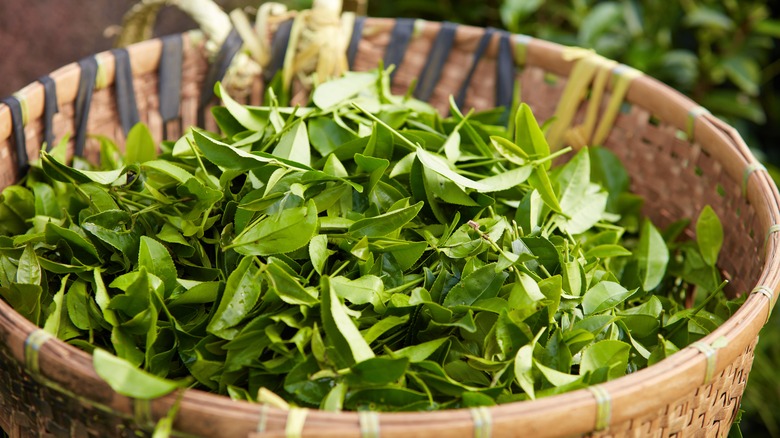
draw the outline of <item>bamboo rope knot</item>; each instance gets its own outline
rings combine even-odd
[[[705,374],[703,384],[706,385],[710,383],[714,376],[717,359],[717,349],[721,348],[727,344],[727,339],[724,337],[720,337],[710,344],[700,341],[693,342],[690,347],[695,349],[702,353],[705,356],[706,362]]]
[[[474,438],[488,438],[492,436],[492,424],[493,422],[490,410],[484,406],[480,406],[469,409],[474,423]]]
[[[22,125],[25,126],[28,124],[29,117],[29,113],[27,99],[22,93],[18,92],[12,95],[19,103],[20,108],[22,117]]]
[[[515,64],[518,66],[522,66],[526,65],[528,48],[529,44],[533,41],[533,37],[527,35],[521,34],[513,34],[512,38],[514,42],[515,52]]]
[[[362,438],[380,438],[380,426],[379,413],[372,411],[359,411],[358,414],[360,429],[360,434]]]
[[[154,420],[152,414],[151,405],[151,401],[148,399],[135,398],[133,401],[133,413],[134,419],[137,424],[144,425],[154,425]]]
[[[53,338],[51,334],[42,329],[37,329],[29,334],[24,343],[24,355],[26,368],[31,374],[36,375],[40,374],[39,359],[39,353],[41,346]]]
[[[772,304],[773,306],[774,294],[774,290],[769,287],[765,285],[759,285],[752,290],[751,294],[760,294],[764,296],[768,299],[768,309],[767,318],[765,324],[769,321],[773,309]]]
[[[596,413],[596,419],[595,430],[600,431],[605,429],[608,427],[611,420],[612,408],[612,401],[609,392],[602,385],[595,385],[587,388],[593,395],[596,401],[597,406]]]
[[[766,171],[765,166],[759,162],[751,162],[745,169],[743,173],[742,186],[742,195],[746,197],[748,188],[748,181],[751,174],[757,171]]]
[[[780,232],[780,224],[773,224],[768,228],[765,239],[765,245],[767,244],[771,236],[775,233]]]
[[[711,114],[707,109],[701,106],[695,106],[689,110],[688,115],[686,127],[686,134],[688,141],[692,143],[694,142],[695,126],[695,120],[702,116]]]
[[[195,20],[205,36],[204,48],[209,58],[213,63],[233,28],[243,40],[242,46],[228,67],[222,82],[231,95],[242,98],[250,93],[254,79],[261,74],[271,60],[271,40],[277,28],[287,20],[294,18],[282,73],[284,90],[290,90],[293,79],[297,78],[306,90],[319,83],[341,75],[348,70],[347,50],[356,15],[350,12],[342,13],[342,0],[315,0],[311,10],[289,11],[284,4],[271,2],[262,4],[257,11],[254,26],[242,9],[236,9],[227,14],[212,0],[142,0],[125,15],[122,25],[122,31],[117,40],[117,46],[123,46],[146,39],[151,38],[154,24],[160,9],[165,6],[176,6]]]
[[[350,13],[341,14],[341,0],[315,0],[311,10],[300,11],[296,16],[291,31],[287,52],[285,56],[282,74],[282,82],[285,89],[289,89],[295,77],[308,89],[317,84],[341,75],[349,69],[347,51],[355,18],[354,14]]]

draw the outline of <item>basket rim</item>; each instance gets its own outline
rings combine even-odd
[[[687,347],[657,364],[600,385],[609,392],[613,405],[612,424],[621,422],[673,401],[701,385],[708,360],[694,348]],[[581,433],[584,424],[595,430],[598,405],[593,395],[587,388],[532,401],[513,402],[488,408],[495,427],[518,420],[538,420],[531,423],[540,429],[527,432],[549,433],[548,427],[554,427],[556,433]],[[107,407],[132,418],[133,400],[115,393],[97,375],[92,365],[91,355],[55,338],[41,347],[41,371],[48,379],[65,386],[80,382],[102,386]],[[755,339],[777,298],[767,299],[752,293],[735,314],[702,341],[709,344],[722,337],[729,342],[717,352],[715,373],[723,371]],[[187,390],[183,397],[180,412],[189,411],[196,415],[211,415],[239,420],[245,426],[252,420],[254,426],[263,414],[269,423],[284,425],[289,412],[276,408],[262,409],[260,404],[232,400],[228,397],[197,390]],[[647,104],[648,96],[655,95],[652,101],[663,100],[664,104],[647,107],[662,121],[683,130],[693,109],[699,107],[695,102],[653,78],[642,76],[630,84],[626,98],[628,102]],[[727,143],[730,150],[707,150],[725,156],[724,169],[731,178],[739,180],[748,164],[757,162],[735,130],[712,116],[696,117],[693,125],[696,139],[701,145]],[[383,433],[412,426],[424,429],[444,423],[471,429],[474,423],[471,411],[465,408],[428,412],[379,413]],[[758,172],[747,182],[747,198],[759,217],[763,232],[780,221],[780,197],[777,188],[766,172]],[[557,75],[569,76],[573,63],[562,59],[564,46],[537,39],[513,35],[512,44],[527,43],[526,65],[535,64]],[[0,300],[0,336],[7,329],[6,342],[17,361],[23,363],[24,353],[22,345],[29,334],[39,329]],[[768,234],[765,247],[766,255],[761,273],[756,283],[776,292],[780,285],[780,233]],[[156,71],[162,45],[159,38],[128,46],[134,75]],[[355,427],[360,421],[358,412],[330,412],[311,410],[306,420],[306,430],[335,430],[341,427]],[[51,76],[56,82],[59,102],[73,102],[80,71],[78,64],[71,63],[54,71]],[[21,89],[16,95],[25,100],[29,119],[39,118],[43,111],[43,87],[37,82]],[[176,400],[176,394],[170,394],[150,402],[155,419],[163,417]],[[108,86],[114,82],[113,56],[109,51],[94,55],[104,67]],[[0,103],[0,138],[10,137],[10,110]],[[391,26],[395,19],[368,18],[366,22],[384,26]],[[483,32],[482,28],[459,25],[458,32]],[[186,431],[186,424],[176,420],[177,429]],[[426,25],[439,26],[437,22],[425,21]],[[71,372],[74,380],[64,379]],[[55,370],[55,364],[64,369]]]

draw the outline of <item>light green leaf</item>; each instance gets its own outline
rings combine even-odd
[[[377,73],[369,72],[350,72],[341,78],[326,82],[318,86],[312,93],[312,101],[318,107],[324,110],[329,110],[337,106],[348,102],[352,98],[362,91],[367,89],[375,84],[377,80]]]
[[[266,218],[246,228],[242,234],[236,237],[231,245],[237,252],[247,255],[269,255],[290,252],[307,245],[316,231],[318,222],[316,206],[314,200],[309,200],[305,206],[285,209],[277,214]]]
[[[639,273],[643,290],[648,291],[653,289],[659,285],[665,276],[667,265],[669,261],[669,251],[663,237],[649,220],[645,220],[643,224],[638,245],[635,256],[639,266]]]
[[[723,228],[717,215],[711,207],[708,205],[702,209],[696,224],[696,238],[702,258],[710,266],[715,266],[723,243]]]
[[[99,348],[93,351],[93,365],[96,372],[110,387],[120,394],[137,399],[148,400],[158,398],[186,385],[186,381],[177,382],[161,378],[138,369],[132,364]]]
[[[585,256],[587,258],[607,258],[629,256],[633,253],[620,245],[610,244],[602,244],[589,249],[586,251]]]
[[[311,152],[306,125],[303,121],[298,121],[282,136],[279,142],[272,152],[272,155],[300,163],[305,166],[311,165]]]
[[[609,380],[625,375],[627,367],[631,345],[625,342],[616,340],[602,340],[591,345],[583,351],[582,359],[580,365],[580,374],[582,375],[588,372],[594,372],[601,368],[608,368],[607,376]]]
[[[346,308],[337,295],[327,276],[321,279],[322,300],[321,311],[322,324],[326,335],[326,339],[334,348],[328,350],[329,357],[333,355],[333,360],[339,368],[349,367],[375,356],[369,345],[359,332],[353,321],[347,313]]]
[[[32,245],[28,243],[21,255],[16,273],[16,281],[19,283],[26,284],[41,285],[42,271],[35,252]]]
[[[232,116],[243,126],[248,129],[254,131],[262,132],[268,123],[268,119],[259,117],[256,113],[251,111],[245,106],[240,104],[231,98],[220,81],[215,84],[215,95],[219,98],[221,98],[225,106]]]
[[[127,136],[125,161],[127,164],[138,163],[142,163],[156,159],[157,154],[155,144],[150,131],[146,125],[141,122],[132,127]]]
[[[536,159],[547,157],[550,153],[550,148],[544,135],[529,106],[522,102],[516,114],[515,123],[515,144],[521,148],[527,155]],[[543,165],[545,169],[549,169],[552,164],[548,161]]]
[[[621,285],[617,283],[609,281],[602,281],[597,283],[585,293],[582,302],[582,307],[585,315],[589,315],[613,308],[624,301],[633,294],[636,290],[628,290]]]
[[[64,318],[66,318],[67,312],[65,307],[64,298],[65,291],[69,275],[67,275],[62,279],[59,291],[54,295],[52,300],[53,310],[47,318],[43,327],[44,331],[49,333],[56,337],[59,337]]]
[[[309,256],[312,261],[312,264],[315,270],[318,274],[323,275],[324,266],[329,256],[336,252],[327,249],[328,240],[326,235],[322,234],[317,234],[309,241]]]
[[[534,359],[534,366],[541,372],[545,379],[553,385],[557,387],[571,384],[581,379],[583,377],[561,372],[555,369],[547,367],[540,362]]]

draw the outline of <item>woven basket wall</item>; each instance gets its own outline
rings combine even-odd
[[[632,176],[632,190],[646,198],[645,211],[660,227],[682,217],[696,217],[704,205],[711,204],[723,222],[726,237],[719,264],[733,294],[751,294],[738,313],[703,341],[708,344],[724,336],[729,343],[710,355],[689,347],[654,366],[600,386],[608,393],[609,403],[598,403],[592,392],[583,390],[530,402],[511,403],[484,410],[479,419],[469,409],[424,413],[383,413],[377,417],[352,412],[332,413],[309,411],[302,436],[352,437],[357,436],[407,437],[426,436],[577,436],[632,437],[725,436],[737,412],[752,362],[757,335],[773,306],[780,276],[777,227],[780,205],[777,189],[733,129],[701,111],[696,104],[651,78],[641,77],[631,81],[623,108],[604,144],[620,157]],[[191,33],[164,40],[152,40],[132,46],[125,52],[107,52],[53,72],[48,79],[26,87],[0,107],[0,188],[19,180],[28,161],[36,158],[46,137],[57,139],[68,133],[104,134],[122,142],[127,122],[136,116],[150,127],[157,140],[173,138],[198,121],[203,107],[201,93],[209,67]],[[524,37],[465,26],[408,20],[359,19],[349,53],[355,70],[375,69],[381,59],[397,62],[393,91],[404,93],[414,79],[424,76],[431,85],[425,97],[439,109],[446,110],[448,96],[465,90],[465,107],[488,108],[511,99],[511,84],[519,80],[523,98],[541,121],[553,115],[573,64],[564,59],[562,46]],[[149,435],[155,421],[165,415],[175,400],[175,394],[145,403],[116,394],[94,372],[90,356],[57,340],[47,341],[34,356],[24,345],[35,327],[0,300],[0,427],[13,436],[59,436],[88,437]],[[289,412],[192,390],[185,394],[174,427],[180,434],[203,436],[284,436]],[[72,141],[73,150],[93,158],[98,151],[96,142],[83,136]],[[263,82],[259,78],[247,103],[259,104]],[[444,31],[452,37],[451,44],[441,44]],[[131,99],[126,95],[128,77],[132,77]],[[597,429],[597,419],[607,419],[606,428]],[[425,65],[437,59],[442,61],[438,67]],[[707,382],[708,366],[712,366],[712,379]],[[479,57],[480,42],[488,43]],[[162,52],[167,66],[160,69]],[[577,117],[583,118],[585,102]]]

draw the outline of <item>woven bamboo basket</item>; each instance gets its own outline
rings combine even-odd
[[[287,411],[266,405],[241,402],[196,390],[185,391],[174,424],[175,433],[187,436],[375,436],[390,437],[445,436],[566,436],[633,437],[726,436],[734,420],[750,370],[758,334],[775,303],[780,277],[780,197],[774,184],[734,130],[685,97],[652,78],[627,74],[628,68],[600,62],[607,88],[589,93],[572,114],[574,124],[585,120],[588,106],[608,111],[610,100],[617,99],[623,103],[606,126],[602,143],[620,157],[632,176],[632,190],[646,198],[645,212],[662,227],[682,217],[695,217],[704,205],[711,204],[723,222],[726,237],[718,266],[730,281],[730,294],[750,294],[738,312],[710,336],[651,367],[593,388],[533,401],[512,403],[486,408],[413,413],[327,412],[299,409]],[[157,139],[174,138],[203,118],[213,83],[223,75],[231,50],[221,50],[210,65],[198,33],[190,32],[98,54],[60,69],[19,91],[0,108],[0,188],[15,183],[38,155],[44,141],[52,142],[71,132],[73,153],[94,157],[99,149],[86,133],[109,135],[121,143],[129,126],[137,119],[148,124]],[[451,93],[466,107],[485,108],[510,103],[516,84],[540,121],[560,112],[559,101],[584,64],[565,47],[528,37],[479,28],[419,20],[358,18],[354,22],[346,53],[352,70],[375,69],[380,61],[397,66],[393,80],[394,91],[403,92],[417,79],[416,95],[444,111]],[[116,393],[95,374],[90,355],[57,340],[40,341],[38,329],[0,300],[0,427],[13,436],[148,436],[156,421],[166,415],[180,395],[172,394],[152,401],[134,400]],[[245,102],[260,104],[264,80],[279,67],[287,36],[282,23],[273,40],[273,56],[264,74],[253,79]]]

